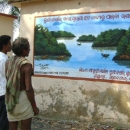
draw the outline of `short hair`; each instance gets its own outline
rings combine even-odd
[[[12,38],[8,35],[1,35],[0,38],[0,50],[2,50],[4,45],[7,45],[11,39]]]
[[[27,38],[19,37],[16,39],[15,40],[12,45],[12,50],[14,54],[19,56],[20,55],[22,54],[23,50],[24,49],[28,49],[28,43],[29,43]]]

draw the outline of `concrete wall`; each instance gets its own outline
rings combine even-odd
[[[7,35],[11,36],[12,40],[11,38],[11,42],[13,39],[13,22],[15,18],[16,20],[16,17],[9,15],[1,14],[0,12],[0,35]],[[11,52],[10,51],[8,54],[9,56],[13,54]]]
[[[122,124],[129,124],[130,120],[130,84],[121,84],[113,83],[99,82],[80,80],[63,79],[40,77],[33,77],[33,86],[35,90],[36,94],[36,98],[37,104],[41,111],[44,117],[54,118],[67,119],[79,119],[91,121],[106,122],[116,122]],[[33,55],[34,33],[34,20],[35,16],[42,16],[60,14],[73,13],[90,12],[103,11],[126,10],[130,9],[130,0],[121,1],[123,0],[61,0],[46,0],[46,1],[26,3],[21,5],[22,9],[21,10],[21,19],[20,36],[28,38],[31,45],[31,51],[29,56],[29,60],[33,63]]]

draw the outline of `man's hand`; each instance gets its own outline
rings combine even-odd
[[[34,114],[34,115],[38,115],[39,113],[39,108],[35,107],[33,108]]]

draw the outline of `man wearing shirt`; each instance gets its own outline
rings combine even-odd
[[[6,109],[5,102],[6,85],[5,69],[5,63],[8,58],[7,54],[6,56],[7,52],[11,51],[11,37],[7,35],[3,35],[1,36],[0,37],[0,130],[9,130],[9,124],[8,122]]]

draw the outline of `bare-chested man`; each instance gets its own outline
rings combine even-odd
[[[31,77],[33,73],[32,65],[31,65],[25,57],[26,57],[29,55],[30,49],[29,43],[27,39],[23,38],[17,38],[13,43],[12,48],[13,53],[14,51],[15,56],[10,57],[7,61],[6,64],[6,72],[7,84],[5,101],[6,105],[8,118],[9,120],[9,124],[10,130],[17,130],[19,120],[20,122],[21,120],[21,126],[22,130],[31,130],[31,120],[33,116],[38,114],[39,112],[39,110],[36,105],[34,96],[34,92],[31,81]]]

